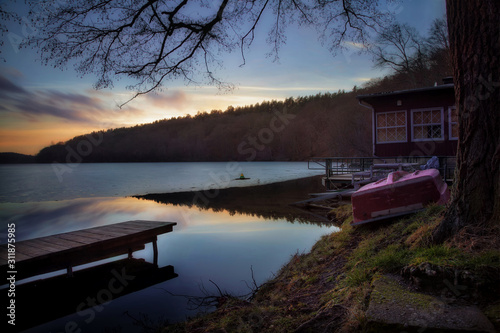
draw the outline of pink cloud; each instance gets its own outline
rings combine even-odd
[[[187,96],[183,91],[179,90],[174,90],[176,91],[169,92],[151,93],[144,96],[148,102],[157,107],[162,108],[173,108],[178,110],[183,109],[186,105],[188,101]]]

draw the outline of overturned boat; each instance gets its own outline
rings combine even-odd
[[[438,170],[434,169],[421,170],[411,173],[403,171],[398,171],[390,173],[388,177],[364,186],[354,193],[351,198],[353,214],[353,220],[352,225],[357,225],[372,222],[416,212],[431,203],[446,204],[450,197],[450,193],[447,185],[442,179]]]

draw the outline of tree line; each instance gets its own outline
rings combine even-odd
[[[370,115],[368,111],[357,104],[354,92],[339,91],[335,93],[323,93],[312,96],[293,98],[288,98],[283,101],[269,101],[242,107],[229,107],[225,110],[215,110],[182,117],[160,120],[153,123],[126,128],[109,129],[80,136],[42,149],[36,156],[37,161],[44,163],[61,162],[158,162],[181,161],[271,161],[304,160],[313,156],[350,155],[368,155],[371,140]],[[94,144],[87,144],[93,138]]]
[[[355,95],[414,88],[413,78],[418,77],[421,86],[431,86],[450,73],[437,72],[431,66],[417,71],[399,72],[380,79],[374,79],[360,87],[355,87],[350,91],[339,90],[333,93],[319,93],[315,95],[267,101],[248,106],[236,107],[229,106],[226,110],[216,110],[156,121],[152,123],[126,128],[119,128],[99,131],[75,137],[65,142],[61,142],[42,149],[36,156],[36,161],[40,163],[120,162],[229,161],[299,161],[322,156],[371,156],[372,127],[371,112],[358,104]],[[441,67],[445,68],[447,63],[441,63]]]

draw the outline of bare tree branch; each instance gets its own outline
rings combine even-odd
[[[414,28],[406,25],[393,24],[381,32],[376,40],[375,44],[371,49],[376,67],[389,67],[399,73],[409,73],[415,70],[419,70],[427,65],[426,53],[423,39]]]
[[[379,6],[378,1],[352,0],[221,0],[217,2],[204,0],[140,0],[131,2],[124,0],[61,0],[54,4],[51,0],[29,1],[31,18],[37,25],[38,33],[30,37],[26,44],[38,50],[44,63],[62,67],[75,62],[75,68],[82,75],[93,74],[98,77],[94,85],[96,89],[111,87],[119,77],[132,79],[131,90],[135,91],[133,98],[161,88],[168,81],[181,79],[188,83],[208,83],[222,89],[231,89],[232,85],[216,77],[216,69],[222,66],[221,56],[239,49],[245,65],[245,48],[250,46],[257,34],[257,26],[270,29],[266,39],[271,46],[270,54],[278,59],[281,46],[286,42],[286,29],[290,24],[307,25],[316,28],[333,50],[341,47],[343,40],[364,43],[369,39],[369,32],[383,25],[387,16]]]
[[[257,17],[253,23],[252,27],[248,30],[248,31],[241,39],[241,54],[243,61],[242,65],[239,66],[243,66],[246,62],[244,54],[244,47],[246,38],[250,35],[251,35],[250,42],[248,42],[248,46],[250,46],[254,39],[254,35],[256,27],[260,20],[262,15],[266,8],[270,0],[266,0],[266,1],[259,12]]]

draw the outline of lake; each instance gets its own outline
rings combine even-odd
[[[219,198],[213,197],[215,207],[200,207],[188,202],[184,203],[170,200],[170,196],[136,197],[141,195],[220,189],[270,184],[323,174],[317,170],[308,170],[306,162],[217,162],[213,163],[138,163],[51,165],[0,165],[0,212],[2,243],[6,243],[6,224],[15,223],[17,241],[132,220],[172,221],[177,223],[172,232],[158,236],[158,267],[173,266],[177,277],[114,299],[95,308],[92,317],[77,313],[31,328],[26,332],[63,332],[68,330],[67,323],[74,323],[83,332],[141,332],[142,328],[134,324],[134,318],[145,316],[154,324],[162,321],[177,322],[195,314],[201,309],[193,309],[186,296],[203,296],[205,291],[211,294],[218,294],[214,282],[222,289],[236,295],[247,294],[253,277],[259,285],[270,278],[296,253],[307,252],[321,236],[338,230],[335,226],[325,223],[314,223],[314,217],[291,214],[292,208],[287,206],[288,200],[307,194],[308,188],[293,193],[296,183],[290,182],[290,190],[273,185],[262,186],[275,200],[256,194],[269,205],[266,209],[258,209],[266,205],[243,195],[245,189],[238,195],[239,201],[224,199],[232,195],[222,191]],[[152,244],[147,244],[145,249],[134,253],[134,258],[142,258],[149,262],[153,261]],[[242,172],[249,180],[237,180]],[[127,257],[109,258],[109,261]]]

